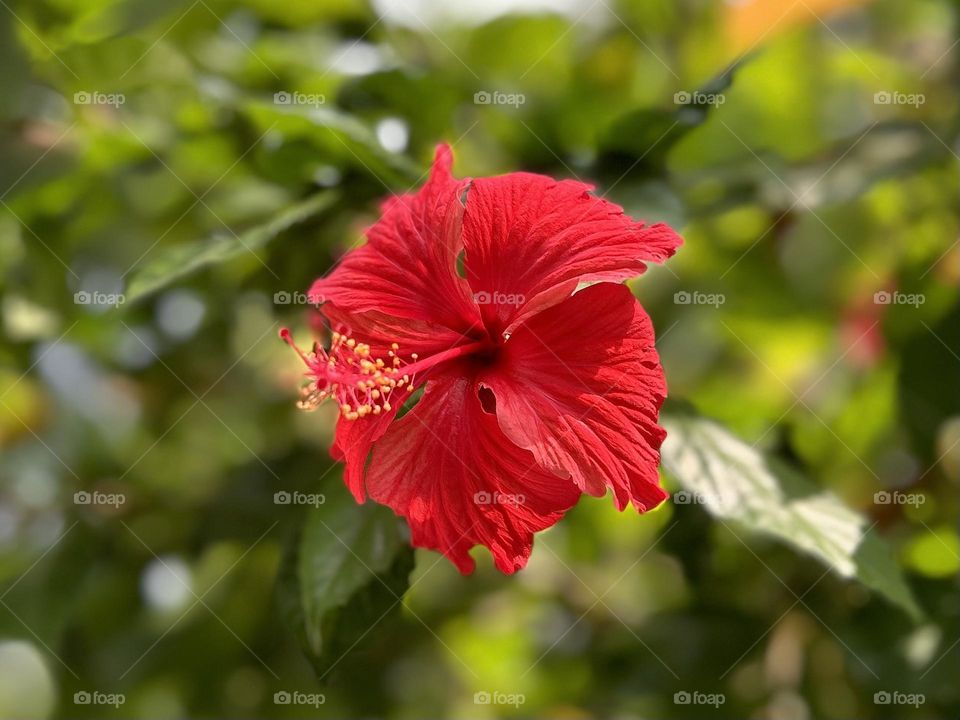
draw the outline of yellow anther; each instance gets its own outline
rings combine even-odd
[[[409,361],[400,358],[400,343],[390,343],[389,350],[381,357],[373,357],[369,343],[359,342],[339,330],[331,333],[331,343],[326,349],[317,342],[310,353],[300,353],[311,369],[315,380],[302,389],[299,405],[305,409],[315,409],[324,399],[333,398],[345,420],[354,420],[391,411],[396,404],[389,402],[392,392],[397,388],[406,387],[408,393],[414,390],[414,372],[404,372]]]

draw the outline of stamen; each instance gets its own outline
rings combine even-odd
[[[311,352],[306,353],[295,344],[288,329],[282,328],[279,336],[297,352],[308,368],[309,383],[302,388],[298,407],[311,412],[328,398],[334,398],[343,417],[349,420],[355,420],[371,414],[377,415],[392,409],[390,398],[394,390],[406,384],[411,390],[414,376],[398,354],[399,346],[396,342],[391,345],[389,366],[381,358],[372,358],[370,346],[339,332],[332,333],[330,347],[326,350],[316,342]]]
[[[288,328],[282,328],[279,333],[281,338],[295,350],[307,366],[310,380],[302,389],[298,407],[312,412],[325,400],[333,398],[339,407],[341,416],[349,420],[355,420],[371,414],[378,415],[400,405],[415,388],[418,375],[445,361],[489,350],[490,343],[481,341],[457,346],[420,360],[417,353],[410,353],[411,363],[403,361],[398,343],[392,343],[385,359],[372,356],[370,346],[340,332],[332,332],[329,350],[315,343],[310,353],[302,351],[294,342]],[[393,405],[390,400],[396,390],[397,396]]]

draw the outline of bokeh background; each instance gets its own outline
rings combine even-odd
[[[960,3],[947,0],[633,0],[452,2],[384,0],[0,0],[0,714],[4,717],[326,717],[909,718],[956,718],[960,709],[958,488],[960,484],[960,248],[958,241]],[[311,513],[344,519],[343,536],[364,554],[328,448],[334,416],[295,410],[300,363],[276,336],[285,324],[306,340],[314,320],[301,292],[362,237],[381,197],[418,186],[437,141],[453,143],[458,174],[477,176],[521,169],[587,180],[633,215],[674,224],[687,240],[676,258],[632,284],[655,321],[671,393],[838,496],[885,543],[923,613],[914,617],[861,582],[751,528],[715,520],[700,503],[670,503],[643,517],[587,497],[559,525],[539,537],[528,569],[503,578],[480,550],[477,574],[465,578],[435,553],[419,552],[405,595],[403,558],[382,592],[341,598],[338,587],[289,589],[290,569],[343,552],[339,539],[310,525]],[[886,704],[875,693],[922,694],[923,702]]]

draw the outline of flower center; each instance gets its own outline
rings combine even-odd
[[[390,411],[398,403],[402,403],[414,389],[418,375],[443,361],[479,352],[487,348],[487,343],[477,342],[455,347],[420,360],[417,352],[409,354],[410,362],[402,359],[398,343],[392,343],[386,357],[374,357],[368,344],[358,342],[344,333],[333,332],[329,349],[324,349],[319,343],[315,343],[311,352],[305,353],[294,342],[288,328],[282,328],[279,336],[295,350],[307,366],[310,382],[302,388],[298,407],[310,411],[315,410],[324,400],[334,398],[343,417],[349,421]]]

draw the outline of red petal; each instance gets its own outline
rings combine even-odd
[[[585,492],[599,497],[611,486],[619,510],[631,502],[642,512],[658,505],[667,495],[659,485],[659,448],[666,434],[656,421],[666,394],[666,384],[655,347],[652,323],[626,286],[603,282],[585,289],[527,320],[508,338],[497,364],[481,377],[481,383],[494,391],[498,421],[505,434],[520,446],[531,451],[539,464],[561,477],[570,478]]]
[[[327,303],[320,308],[329,321],[332,329],[347,333],[358,341],[369,344],[374,357],[385,357],[395,341],[400,347],[400,352],[405,358],[414,352],[424,357],[446,350],[464,341],[464,334],[430,322],[399,318],[376,311],[353,313],[347,312],[332,303]]]
[[[387,433],[376,443],[365,483],[371,498],[386,505],[408,520],[414,546],[440,550],[466,575],[476,566],[468,551],[477,543],[488,547],[498,569],[509,574],[525,566],[532,548],[533,533],[553,525],[576,501],[580,493],[574,485],[539,468],[530,453],[511,443],[502,433],[494,416],[483,411],[478,396],[476,383],[461,373],[450,372],[431,379],[420,402],[405,416],[391,425]]]
[[[538,310],[555,304],[571,294],[581,281],[619,281],[644,272],[647,262],[662,262],[673,254],[683,240],[670,228],[661,224],[646,227],[624,215],[621,207],[589,194],[592,186],[571,180],[557,181],[546,176],[523,173],[474,180],[469,190],[463,225],[466,273],[474,293],[488,293],[479,309],[490,334],[496,336]]]
[[[470,180],[455,180],[451,174],[452,156],[449,147],[442,145],[438,147],[430,179],[417,193],[393,197],[384,204],[382,218],[368,230],[366,244],[346,254],[334,271],[313,284],[309,296],[313,302],[331,302],[353,313],[375,310],[399,317],[430,322],[463,332],[478,323],[479,318],[467,282],[456,273],[457,255],[462,248],[460,227],[463,213],[461,197]]]
[[[338,419],[334,441],[330,449],[330,453],[334,460],[344,462],[343,478],[346,485],[358,503],[363,503],[366,499],[363,484],[363,478],[366,462],[373,443],[385,434],[402,405],[398,404],[389,411],[376,415],[370,415],[354,420],[348,420],[341,415]]]

